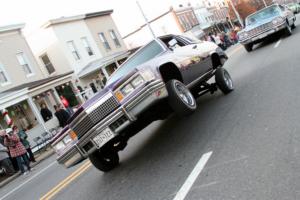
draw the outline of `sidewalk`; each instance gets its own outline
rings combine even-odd
[[[52,148],[48,148],[48,149],[43,151],[37,155],[35,155],[36,162],[35,163],[31,163],[31,167],[33,168],[34,167],[44,160],[51,156],[55,153],[53,149]],[[21,172],[19,172],[15,174],[9,177],[8,177],[2,181],[0,183],[0,188],[1,188],[9,183],[21,175]]]

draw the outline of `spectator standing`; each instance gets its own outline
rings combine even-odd
[[[56,112],[55,111],[55,116],[56,116],[59,122],[59,126],[63,128],[67,125],[67,122],[70,117],[69,113],[63,109],[62,110],[59,106],[55,105],[54,108]]]
[[[44,118],[45,123],[46,122],[51,119],[52,119],[53,116],[51,111],[49,110],[45,104],[42,104],[41,107],[41,112],[40,110],[43,120]]]
[[[10,175],[16,173],[9,157],[8,153],[8,149],[0,143],[0,164],[5,170],[6,174]],[[3,130],[1,130],[0,133],[1,136],[4,136],[5,135],[5,131]]]
[[[23,144],[29,156],[29,161],[34,162],[36,162],[33,154],[31,149],[30,142],[27,140],[28,136],[24,130],[19,130],[17,126],[14,126],[13,129],[13,131],[17,132],[18,135],[22,144]]]
[[[4,145],[8,148],[10,155],[12,158],[16,158],[18,166],[21,171],[22,174],[23,172],[23,175],[26,175],[27,173],[24,168],[23,163],[25,164],[29,172],[31,169],[28,158],[27,153],[27,152],[24,146],[21,142],[19,137],[18,136],[16,131],[14,131],[10,128],[6,130],[6,133],[4,137]]]
[[[60,96],[62,102],[67,111],[67,113],[68,111],[71,116],[74,112],[70,106],[69,102],[68,101],[64,96]]]

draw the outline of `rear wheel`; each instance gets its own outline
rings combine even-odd
[[[244,46],[247,52],[251,52],[253,49],[253,44],[251,43],[247,44],[244,45]]]
[[[105,172],[111,171],[113,169],[119,164],[119,157],[118,153],[113,151],[107,152],[105,154],[100,151],[97,151],[90,155],[89,154],[89,158],[92,164],[99,170]]]
[[[169,104],[176,114],[183,116],[191,113],[196,110],[197,105],[194,97],[187,87],[181,82],[177,80],[173,79],[173,80],[168,81],[166,85],[168,93],[168,100]]]
[[[230,75],[227,70],[223,68],[218,68],[215,74],[215,80],[218,87],[225,95],[233,91],[234,89],[233,82]]]

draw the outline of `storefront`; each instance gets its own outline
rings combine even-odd
[[[41,137],[41,134],[50,130],[54,128],[55,129],[59,127],[58,121],[55,116],[54,105],[63,105],[59,94],[56,88],[60,88],[65,87],[75,88],[74,84],[72,82],[72,73],[66,74],[50,78],[27,84],[22,87],[15,88],[0,94],[0,108],[2,116],[0,118],[0,125],[2,129],[9,127],[13,124],[27,131],[28,138],[32,145],[35,145],[33,139],[39,136]],[[74,106],[74,108],[83,102],[78,97],[72,89],[72,93],[68,97],[68,101],[70,98],[70,105]],[[41,113],[41,106],[45,104],[52,114],[52,118],[47,120],[44,119]],[[71,92],[69,88],[65,91]],[[66,94],[65,92],[60,94]]]

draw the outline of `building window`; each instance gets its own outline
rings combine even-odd
[[[33,71],[30,65],[29,64],[28,60],[24,53],[22,52],[23,53],[18,53],[16,56],[19,63],[22,67],[27,77],[28,76],[34,75]]]
[[[68,41],[67,44],[75,60],[80,60],[80,56],[77,50],[73,41]]]
[[[41,60],[42,60],[44,64],[46,69],[47,69],[48,73],[51,74],[55,72],[55,69],[52,64],[48,56],[47,55],[46,53],[45,55],[41,56]]]
[[[5,70],[3,65],[2,64],[1,62],[0,64],[0,84],[3,85],[11,83],[10,82],[7,74]]]
[[[100,39],[104,46],[106,50],[111,50],[111,48],[103,32],[102,32],[98,34]]]
[[[117,36],[114,30],[110,30],[109,32],[111,37],[113,40],[116,46],[117,47],[121,47],[121,45]]]
[[[94,54],[94,53],[91,47],[90,46],[90,45],[86,37],[82,37],[81,40],[83,44],[83,45],[85,48],[89,56],[95,55]]]

